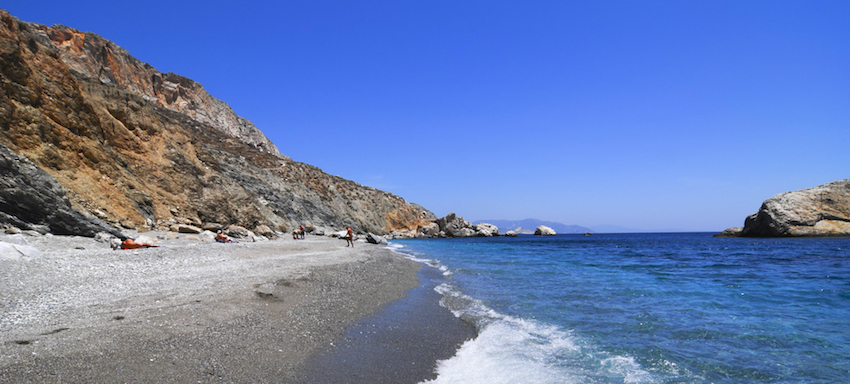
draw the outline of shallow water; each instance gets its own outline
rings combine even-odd
[[[611,235],[421,240],[393,241],[400,251],[444,270],[448,280],[437,287],[447,308],[478,325],[480,337],[463,345],[454,358],[439,363],[437,383],[530,383],[803,383],[848,382],[850,369],[850,239],[758,239],[712,238],[710,234],[615,234]]]

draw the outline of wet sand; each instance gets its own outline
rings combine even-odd
[[[347,328],[342,338],[309,358],[298,382],[306,384],[333,383],[418,383],[436,378],[434,361],[452,358],[462,342],[476,337],[474,325],[459,321],[452,313],[439,305],[440,296],[433,288],[444,279],[439,269],[424,266],[419,272],[420,286],[408,292],[406,296],[384,307],[377,313],[357,321],[354,325]]]
[[[420,282],[420,265],[381,246],[359,243],[352,250],[340,240],[309,236],[303,241],[283,240],[253,243],[219,244],[183,239],[161,239],[159,248],[117,251],[87,238],[10,236],[0,235],[0,241],[14,242],[22,238],[38,253],[0,259],[0,382],[29,383],[51,382],[206,383],[210,382],[265,383],[315,382],[315,362],[324,359],[323,372],[338,371],[333,382],[362,382],[351,378],[370,376],[372,382],[398,382],[397,376],[416,383],[433,376],[436,359],[450,357],[459,344],[475,332],[436,304],[436,294]],[[359,355],[389,364],[360,363],[360,373],[352,377],[344,354],[335,354],[336,346],[366,347]],[[372,320],[370,338],[351,337],[349,332],[360,332]],[[410,351],[407,359],[394,361],[400,351]],[[379,345],[398,345],[395,351]],[[426,345],[424,353],[413,347]],[[454,327],[459,332],[444,332]]]

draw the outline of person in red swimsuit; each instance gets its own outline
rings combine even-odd
[[[128,238],[122,242],[120,248],[123,249],[132,249],[145,248],[158,247],[147,243],[139,242],[137,242],[130,238]]]

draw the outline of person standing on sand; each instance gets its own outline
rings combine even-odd
[[[303,226],[304,225],[299,225],[300,234],[300,238],[303,239],[305,238],[305,230]]]
[[[347,234],[346,238],[347,242],[347,248],[350,244],[351,247],[354,247],[353,238],[353,233],[352,229],[348,226],[346,226]]]

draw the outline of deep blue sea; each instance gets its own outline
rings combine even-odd
[[[850,383],[850,239],[763,239],[713,238],[709,232],[684,234],[615,234],[573,235],[392,241],[391,245],[411,257],[443,270],[445,278],[437,288],[443,295],[442,304],[461,317],[477,324],[479,337],[464,344],[454,358],[438,363],[438,383]]]

